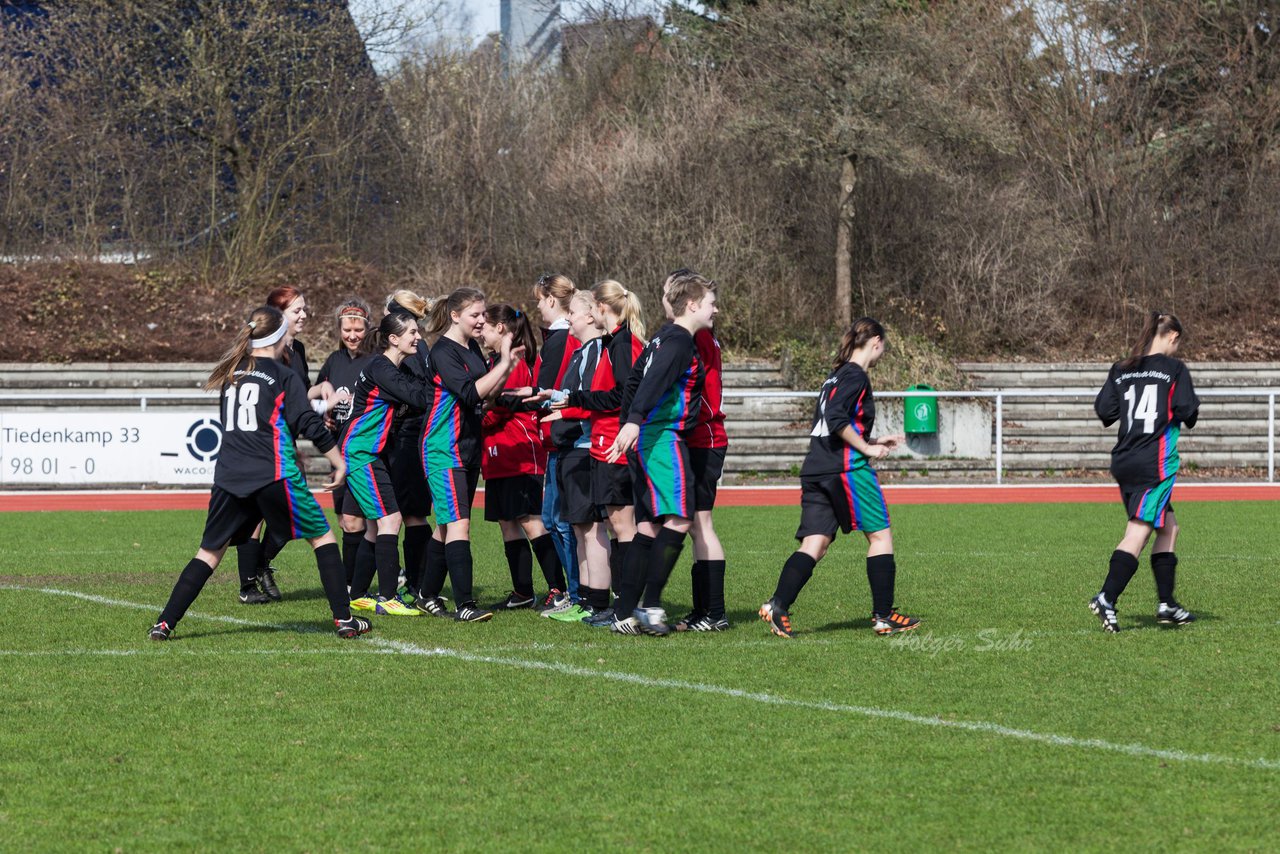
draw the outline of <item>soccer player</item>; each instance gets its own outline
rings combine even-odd
[[[220,390],[223,440],[216,466],[204,534],[197,554],[182,571],[165,607],[148,633],[154,641],[170,640],[177,626],[219,564],[228,546],[249,539],[263,518],[276,531],[308,539],[314,549],[321,580],[339,637],[352,638],[369,631],[369,621],[351,616],[338,546],[321,509],[309,490],[294,453],[294,437],[300,435],[313,441],[333,465],[333,475],[324,488],[333,489],[342,482],[347,468],[321,418],[309,407],[306,389],[295,372],[280,363],[289,324],[278,309],[264,305],[254,310],[233,344],[214,370],[204,388]]]
[[[723,631],[728,629],[724,589],[726,565],[723,547],[714,528],[712,514],[723,469],[728,442],[724,425],[725,415],[722,408],[722,361],[720,344],[711,327],[700,331],[693,337],[705,374],[705,382],[696,424],[686,435],[694,484],[695,513],[690,531],[694,549],[694,559],[691,572],[693,610],[674,625],[675,631]],[[663,304],[669,320],[673,318],[667,296],[678,279],[699,274],[687,269],[680,269],[670,274],[663,285]]]
[[[416,355],[420,332],[416,319],[410,313],[394,312],[385,315],[379,323],[377,346],[381,352],[372,357],[360,373],[354,391],[353,411],[341,443],[348,470],[348,495],[344,512],[376,523],[373,568],[365,561],[357,561],[351,588],[353,608],[392,616],[417,617],[419,612],[406,606],[398,597],[399,565],[399,533],[402,517],[390,469],[390,456],[398,415],[407,407],[425,410],[431,391],[425,382],[400,369],[403,361]],[[379,582],[376,598],[367,596],[368,586],[375,571]]]
[[[353,297],[344,301],[335,312],[340,345],[327,358],[319,370],[313,392],[318,389],[326,423],[336,442],[340,437],[351,414],[354,400],[353,393],[360,372],[370,359],[375,336],[372,331],[369,306],[361,299]],[[363,517],[344,514],[346,483],[333,490],[333,502],[343,534],[342,548],[347,584],[351,584],[361,543],[364,539],[366,521]],[[372,561],[372,543],[368,552]]]
[[[621,590],[614,605],[615,619],[610,629],[628,635],[636,629],[658,637],[670,633],[660,596],[682,549],[694,515],[695,502],[689,453],[684,434],[696,424],[705,378],[704,365],[698,356],[694,335],[710,327],[717,312],[715,283],[696,275],[675,281],[667,296],[674,318],[653,337],[639,358],[632,379],[639,375],[633,398],[624,394],[627,417],[607,456],[610,463],[635,448],[638,468],[633,470],[637,500],[637,518],[648,526],[657,526],[643,564],[633,556],[642,553],[633,541],[632,554],[624,564]],[[641,608],[635,602],[641,570],[645,581]]]
[[[569,523],[574,534],[579,594],[586,594],[587,599],[574,602],[569,596],[545,606],[541,612],[542,616],[565,622],[579,622],[589,615],[591,591],[609,585],[609,548],[600,506],[594,500],[592,485],[591,437],[588,411],[565,408],[568,397],[589,387],[604,352],[602,330],[594,313],[595,297],[588,291],[577,291],[570,300],[569,329],[578,344],[560,381],[560,388],[540,391],[531,401],[551,400],[551,413],[542,420],[550,424],[553,441],[561,451],[558,470],[559,518]]]
[[[577,291],[575,284],[565,275],[548,272],[539,278],[533,290],[540,316],[545,325],[543,345],[535,363],[536,387],[544,389],[559,389],[569,361],[580,342],[570,334],[568,316],[571,299]],[[575,537],[570,524],[560,518],[559,471],[561,458],[565,449],[554,442],[551,424],[544,423],[542,427],[543,445],[548,453],[544,483],[542,521],[552,538],[564,573],[568,574],[565,584],[549,591],[540,608],[566,608],[577,594],[578,579]]]
[[[288,542],[287,537],[266,527],[262,532],[237,546],[237,558],[241,583],[239,596],[241,604],[260,604],[281,600],[281,594],[275,579],[276,569],[271,563]],[[302,331],[309,316],[309,310],[305,297],[300,290],[290,285],[273,288],[267,295],[266,304],[281,311],[289,323],[281,362],[295,371],[308,391],[308,398],[315,399],[319,397],[319,390],[312,390],[305,348],[297,336]]]
[[[642,309],[637,295],[614,280],[605,280],[592,287],[591,292],[594,303],[592,313],[597,327],[605,331],[602,339],[603,349],[587,386],[570,392],[561,404],[565,417],[586,419],[589,425],[592,504],[604,508],[614,539],[609,551],[609,577],[602,579],[593,577],[582,596],[579,608],[566,613],[565,619],[581,619],[596,627],[611,625],[614,611],[609,607],[609,589],[619,587],[614,579],[636,533],[632,479],[625,454],[612,462],[607,460],[608,452],[620,428],[620,405],[625,385],[645,344]]]
[[[537,343],[527,314],[506,303],[486,307],[482,343],[490,355],[490,366],[497,365],[503,339],[510,334],[515,344],[524,347],[525,356],[515,363],[501,394],[482,418],[483,448],[481,472],[486,485],[485,520],[499,523],[512,584],[508,596],[489,610],[532,609],[537,601],[533,587],[532,565],[535,555],[549,590],[564,590],[565,584],[563,569],[553,541],[542,522],[543,482],[547,456],[535,407],[523,402],[532,390]]]
[[[1194,621],[1194,616],[1173,599],[1177,558],[1174,550],[1178,527],[1170,499],[1180,462],[1177,444],[1182,425],[1193,428],[1197,420],[1199,403],[1187,367],[1175,357],[1182,339],[1183,327],[1175,315],[1154,311],[1149,314],[1131,356],[1113,365],[1095,401],[1095,411],[1106,428],[1119,421],[1117,442],[1112,451],[1110,471],[1117,482],[1129,519],[1124,536],[1111,556],[1109,570],[1100,592],[1088,602],[1106,632],[1117,632],[1116,603],[1139,566],[1138,558],[1154,531],[1155,537],[1150,560],[1158,598],[1156,617],[1159,624],[1182,625]]]
[[[868,374],[886,350],[885,330],[876,320],[865,317],[854,321],[843,337],[833,371],[822,386],[814,414],[810,446],[801,469],[801,521],[795,536],[801,545],[784,564],[773,597],[762,605],[758,613],[776,636],[794,638],[789,610],[834,540],[837,531],[862,530],[868,542],[866,569],[872,600],[872,627],[877,634],[886,635],[918,628],[919,620],[899,613],[894,607],[896,569],[888,509],[871,461],[881,459],[906,440],[902,434],[871,438],[875,416],[874,398]]]
[[[420,595],[413,605],[432,616],[451,616],[459,622],[481,622],[491,619],[494,613],[479,607],[472,596],[473,568],[470,541],[470,513],[480,474],[483,404],[500,393],[516,363],[524,358],[524,347],[514,344],[510,330],[502,336],[495,364],[490,368],[478,343],[485,326],[485,294],[473,288],[459,288],[433,306],[428,323],[428,335],[440,334],[430,352],[431,396],[426,412],[422,442],[424,472],[433,498],[437,526],[429,546]],[[450,578],[458,607],[456,613],[450,613],[441,594],[446,575]]]
[[[391,444],[389,471],[404,525],[403,552],[404,561],[397,585],[397,594],[406,605],[412,601],[410,592],[419,589],[427,549],[433,531],[426,517],[431,513],[431,493],[425,479],[421,456],[421,440],[424,412],[417,409],[405,409],[397,419],[397,429]],[[412,318],[420,326],[431,304],[427,299],[409,290],[399,289],[389,296],[385,304],[385,313],[401,313]],[[424,384],[430,383],[429,348],[427,340],[419,338],[415,351],[401,362],[399,369]]]

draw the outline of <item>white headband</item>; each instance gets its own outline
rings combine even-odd
[[[250,344],[251,349],[265,348],[273,345],[279,341],[287,334],[289,327],[289,322],[287,317],[282,317],[282,322],[279,328],[273,333],[265,337],[251,339]],[[255,324],[250,322],[251,330]]]

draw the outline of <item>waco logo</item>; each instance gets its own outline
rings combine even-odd
[[[187,432],[186,441],[186,449],[195,459],[205,463],[215,462],[218,457],[222,442],[222,430],[219,422],[210,418],[204,418],[193,423]]]

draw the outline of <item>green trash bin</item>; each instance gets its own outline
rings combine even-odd
[[[924,434],[937,432],[938,419],[937,398],[932,396],[924,397],[915,397],[907,395],[904,399],[904,417],[905,433],[910,434]],[[935,391],[931,386],[924,384],[912,384],[906,391]]]

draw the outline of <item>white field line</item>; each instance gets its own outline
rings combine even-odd
[[[380,649],[407,655],[442,658],[625,683],[647,688],[669,689],[737,699],[773,706],[808,709],[983,734],[1059,747],[1093,750],[1182,763],[1225,765],[1280,772],[1280,760],[1240,757],[1157,748],[1135,743],[1126,744],[1098,739],[1088,739],[1009,727],[990,722],[951,720],[896,710],[821,701],[804,700],[698,682],[645,676],[640,674],[589,668],[558,662],[548,662],[488,655],[441,647],[425,647],[406,642],[368,637],[364,642]],[[63,596],[104,605],[156,612],[154,606],[55,588],[30,588],[0,584],[0,589],[17,590]],[[323,633],[320,629],[257,622],[231,617],[188,612],[187,617],[237,625],[303,633]]]

